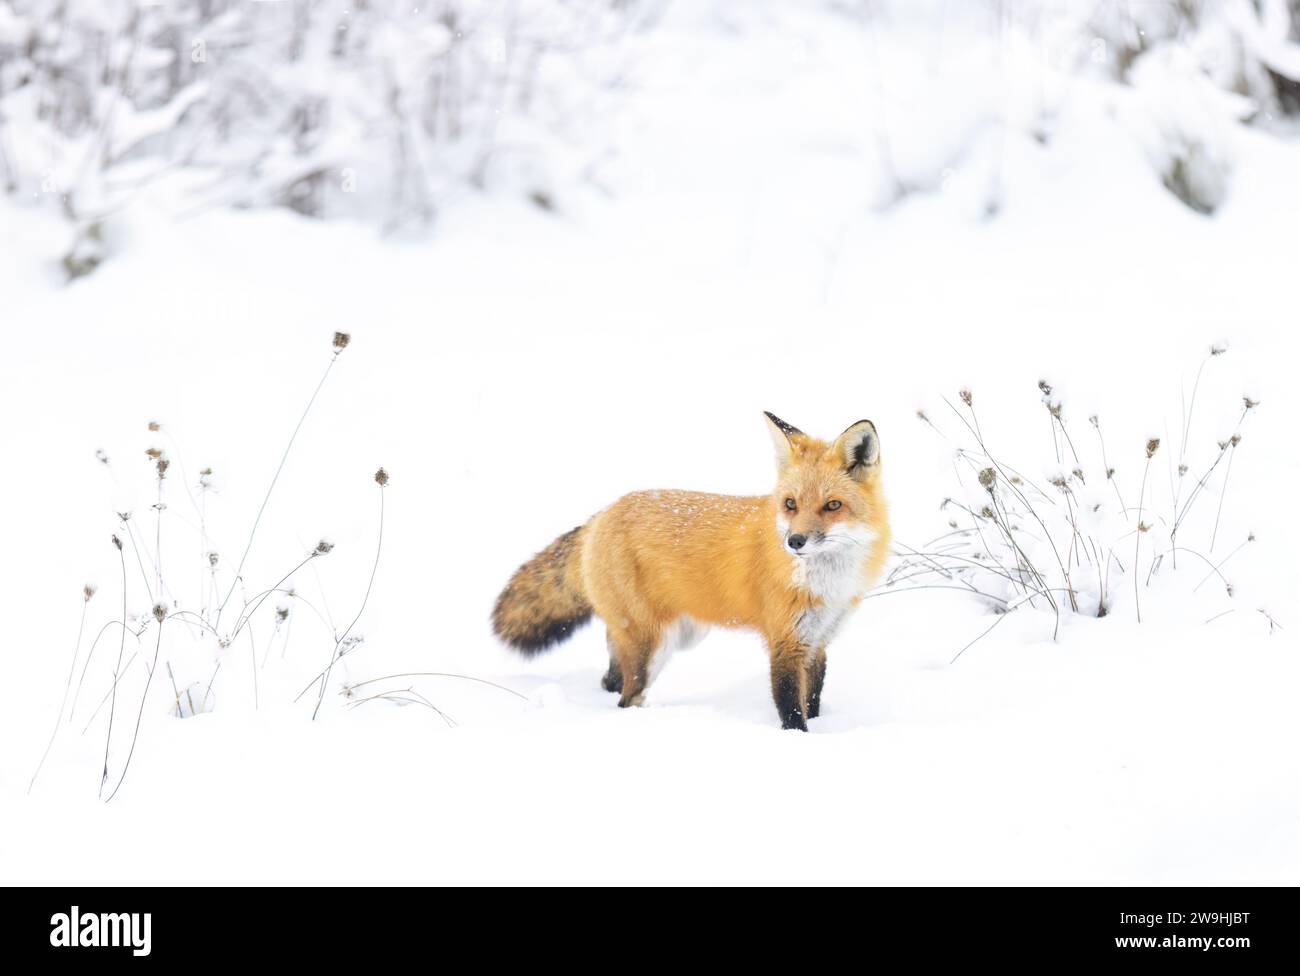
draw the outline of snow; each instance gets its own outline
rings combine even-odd
[[[68,230],[36,208],[2,203],[4,558],[0,563],[10,699],[0,718],[0,876],[9,884],[455,883],[1295,884],[1300,878],[1295,542],[1290,436],[1297,343],[1290,321],[1300,144],[1235,122],[1222,201],[1211,217],[1192,212],[1165,189],[1135,122],[1140,91],[1097,77],[1059,78],[1047,143],[1000,107],[984,141],[948,131],[1026,83],[973,67],[970,85],[878,86],[863,38],[826,10],[684,4],[647,35],[588,181],[565,181],[548,212],[518,194],[463,192],[426,240],[384,238],[366,223],[309,221],[283,211],[178,210],[166,186],[105,225],[109,255],[96,272],[67,286],[58,278]],[[780,731],[759,639],[716,629],[697,647],[676,655],[637,709],[620,710],[599,684],[607,656],[598,622],[549,655],[525,661],[494,643],[486,618],[516,565],[629,490],[678,488],[749,496],[770,491],[774,473],[762,410],[827,439],[864,415],[876,422],[895,538],[916,546],[948,529],[941,499],[957,493],[951,448],[915,415],[950,420],[942,401],[968,386],[998,452],[1037,476],[1058,470],[1037,381],[1048,378],[1078,439],[1097,413],[1124,492],[1135,496],[1148,436],[1161,436],[1146,503],[1168,510],[1184,402],[1212,343],[1229,343],[1202,373],[1189,452],[1196,472],[1235,425],[1243,394],[1259,400],[1236,454],[1215,561],[1252,532],[1257,537],[1224,567],[1235,593],[1202,587],[1203,564],[1159,574],[1142,593],[1142,624],[1123,600],[1106,619],[1067,615],[1057,641],[1046,609],[995,617],[980,600],[945,589],[876,591],[832,643],[822,716],[805,736]],[[203,603],[206,547],[235,564],[286,442],[331,356],[334,330],[351,333],[297,439],[245,565],[249,595],[271,585],[325,537],[336,545],[292,577],[300,598],[267,600],[248,638],[223,649],[168,622],[162,647],[181,688],[214,686],[214,699],[180,720],[165,668],[153,679],[128,777],[111,804],[98,799],[106,715],[85,726],[108,687],[119,634],[101,640],[76,709],[27,795],[62,697],[87,581],[95,583],[82,648],[122,608],[116,511],[128,510],[151,550],[157,485],[145,448],[166,450],[164,569],[179,599]],[[308,599],[342,631],[360,608],[374,561],[381,489],[385,528],[374,588],[315,722],[303,686],[329,663],[333,640]],[[119,772],[144,677],[137,662],[122,685],[110,783]],[[342,685],[402,673],[378,686],[437,706],[346,699]],[[890,65],[907,60],[914,26],[879,24],[873,39]],[[908,195],[891,202],[878,136],[882,99],[898,144],[891,166]],[[184,489],[212,466],[203,532]],[[128,562],[131,614],[150,613],[139,570]],[[291,626],[271,637],[278,605],[291,605]],[[1195,524],[1186,543],[1206,550],[1210,524]]]

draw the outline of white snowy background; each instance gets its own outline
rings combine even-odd
[[[482,883],[1296,883],[1300,876],[1295,460],[1296,261],[1300,227],[1300,8],[1283,0],[951,3],[536,0],[410,4],[0,0],[0,613],[5,701],[0,713],[0,880],[12,884]],[[598,623],[549,656],[525,661],[497,645],[486,620],[496,594],[519,562],[626,491],[654,486],[765,494],[774,476],[762,409],[827,438],[863,416],[877,423],[896,540],[923,549],[982,496],[962,458],[965,389],[991,452],[1041,486],[1059,477],[1097,513],[1094,536],[1120,556],[1078,614],[1023,604],[1011,614],[932,575],[877,589],[831,648],[823,715],[806,735],[780,732],[758,638],[719,631],[668,665],[641,709],[619,710],[598,683],[606,655]],[[198,627],[225,593],[291,433],[333,355],[332,333],[349,332],[270,496],[222,626],[326,537],[335,546],[284,581],[227,648]],[[308,685],[360,609],[373,570],[375,583],[315,717]],[[1212,468],[1175,542],[1171,515]],[[380,464],[388,471],[377,567]],[[160,489],[152,447],[170,463]]]

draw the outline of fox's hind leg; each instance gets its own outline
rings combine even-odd
[[[818,717],[820,712],[820,703],[827,665],[826,648],[820,648],[812,654],[808,661],[806,678],[807,684],[807,697],[808,701],[807,718],[812,719]]]
[[[601,680],[601,685],[606,691],[618,693],[622,691],[623,685],[623,676],[614,639],[607,633],[607,643],[610,661],[607,671]]]
[[[617,660],[621,695],[618,707],[640,706],[642,699],[650,678],[650,662],[654,649],[654,638],[626,629],[615,630],[611,628],[608,635],[611,651],[611,670]],[[607,673],[606,680],[611,677]]]

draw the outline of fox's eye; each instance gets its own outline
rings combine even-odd
[[[784,505],[786,509],[792,511],[796,510],[796,503],[794,498],[789,497],[785,499]]]
[[[842,504],[839,500],[831,500],[825,505],[825,510],[830,511],[838,510]]]

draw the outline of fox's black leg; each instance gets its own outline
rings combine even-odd
[[[807,665],[807,718],[811,719],[819,717],[822,690],[824,683],[827,665],[826,652],[824,648],[815,653]]]
[[[771,645],[771,680],[773,697],[784,729],[796,729],[807,731],[807,667],[805,663],[805,647],[797,642],[779,641]]]
[[[607,691],[616,693],[621,692],[623,684],[623,678],[616,651],[612,639],[607,637],[607,643],[609,648],[610,660],[607,671],[601,680],[601,686]]]

